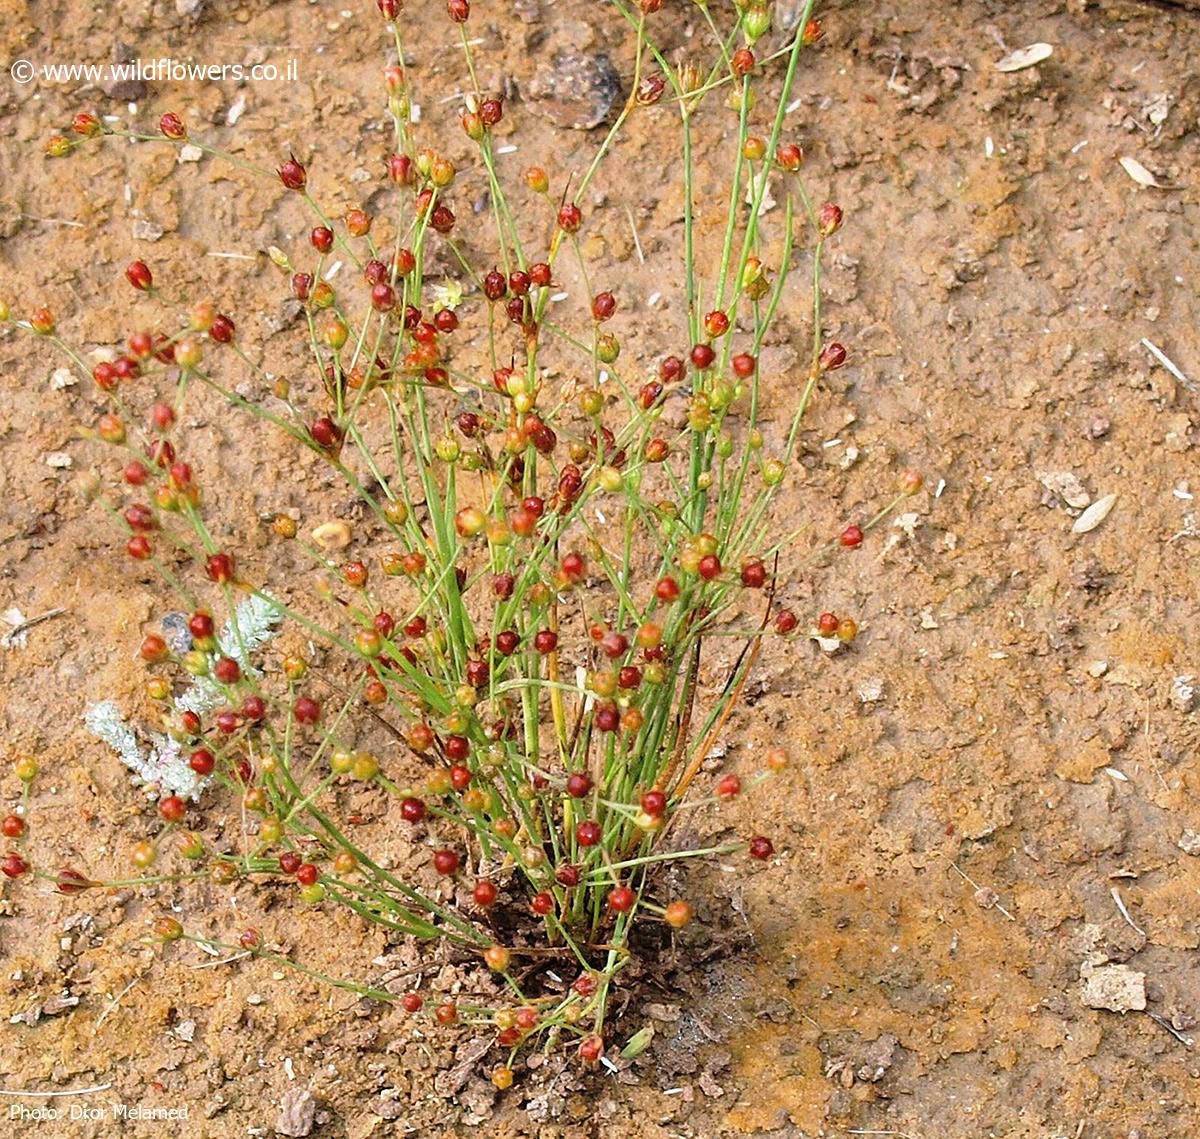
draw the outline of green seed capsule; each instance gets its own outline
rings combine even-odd
[[[192,650],[184,655],[181,662],[184,669],[191,675],[199,677],[206,676],[209,671],[209,660],[205,654],[197,650]]]

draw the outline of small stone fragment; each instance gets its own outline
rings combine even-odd
[[[1045,488],[1069,506],[1076,509],[1085,509],[1091,502],[1090,494],[1077,477],[1068,471],[1039,472],[1037,477]]]
[[[569,50],[556,53],[551,61],[540,66],[528,84],[525,93],[532,110],[562,128],[586,130],[596,127],[605,121],[621,92],[620,76],[609,57],[605,53],[587,54]]]
[[[290,1088],[281,1097],[279,1113],[275,1123],[276,1134],[302,1139],[310,1134],[314,1125],[316,1106],[316,1099],[308,1089]]]
[[[974,894],[974,899],[977,905],[985,909],[989,909],[995,906],[999,901],[999,895],[993,888],[984,886],[977,889]]]
[[[1125,965],[1104,965],[1091,970],[1086,978],[1082,1001],[1087,1007],[1120,1012],[1145,1010],[1147,1004],[1144,973],[1136,971]]]
[[[882,700],[884,692],[884,685],[881,677],[872,677],[865,680],[859,685],[858,694],[860,701],[864,704],[873,704]]]
[[[868,1046],[860,1058],[859,1065],[855,1072],[858,1080],[868,1083],[877,1083],[882,1079],[894,1062],[898,1041],[896,1037],[889,1033],[884,1033]]]
[[[157,241],[163,236],[164,230],[147,219],[142,218],[134,221],[132,228],[132,236],[135,240],[152,242]]]
[[[137,102],[143,99],[149,91],[148,85],[142,80],[135,77],[136,69],[131,66],[127,71],[120,67],[106,69],[109,77],[99,84],[105,95],[114,100],[121,102]],[[112,63],[118,65],[135,63],[139,57],[137,49],[128,44],[116,43],[113,48],[111,57]]]
[[[1169,698],[1172,707],[1182,713],[1188,713],[1194,709],[1196,696],[1196,677],[1190,673],[1173,677]]]
[[[172,653],[181,657],[193,648],[193,640],[189,627],[187,614],[179,611],[173,611],[164,615],[160,622],[163,637]]]
[[[41,1006],[43,1015],[50,1016],[63,1012],[78,1005],[80,1000],[78,996],[61,994],[50,998]]]
[[[1195,856],[1200,855],[1200,834],[1189,828],[1184,830],[1176,844],[1180,850],[1189,855]]]

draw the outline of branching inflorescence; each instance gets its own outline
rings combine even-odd
[[[157,333],[134,331],[121,355],[90,368],[60,338],[46,309],[14,324],[55,343],[88,373],[110,405],[95,434],[124,453],[121,493],[93,490],[125,534],[129,557],[154,566],[188,606],[188,648],[151,633],[140,647],[169,731],[156,745],[161,769],[184,761],[195,781],[162,779],[158,808],[199,877],[291,881],[307,904],[341,904],[397,935],[444,940],[481,958],[503,983],[495,1005],[439,1004],[435,1019],[490,1024],[509,1056],[493,1077],[507,1087],[517,1049],[574,1038],[585,1061],[601,1057],[606,1008],[640,922],[679,929],[692,918],[688,901],[660,895],[663,862],[740,851],[764,861],[774,854],[768,837],[695,849],[682,844],[682,820],[697,805],[732,798],[786,765],[784,752],[770,748],[752,779],[700,775],[767,637],[814,637],[830,650],[855,638],[855,621],[826,614],[805,622],[779,601],[801,559],[771,505],[796,468],[801,420],[823,373],[845,363],[846,349],[821,337],[820,271],[823,248],[843,222],[837,205],[814,206],[801,180],[802,149],[783,137],[785,110],[803,51],[821,35],[808,4],[794,36],[761,60],[754,53],[770,22],[768,5],[694,6],[708,42],[704,57],[673,63],[656,44],[655,22],[680,19],[655,0],[609,6],[633,42],[631,92],[587,169],[556,190],[536,166],[514,188],[499,166],[493,132],[509,109],[479,85],[468,0],[449,0],[468,74],[461,121],[489,193],[494,263],[476,266],[456,238],[455,163],[427,144],[414,120],[406,19],[398,0],[379,0],[396,52],[384,75],[394,135],[392,207],[373,216],[357,207],[333,222],[310,192],[307,166],[289,154],[272,174],[313,213],[309,251],[270,251],[298,304],[310,376],[279,381],[242,350],[233,318],[201,303]],[[633,115],[652,115],[665,145],[677,145],[683,182],[683,327],[676,352],[609,332],[619,296],[589,287],[589,310],[573,323],[552,301],[564,262],[586,284],[587,189]],[[257,581],[213,534],[180,421],[186,399],[228,405],[320,457],[361,499],[364,522],[327,522],[306,539],[292,516],[276,517],[273,540],[306,550],[323,582],[318,600],[277,580]],[[811,346],[784,432],[765,442],[759,355],[770,329],[785,320],[784,283],[806,257],[811,269]],[[376,831],[432,846],[434,872],[467,885],[453,901],[372,856],[339,818],[354,785],[370,785],[388,798]],[[692,170],[702,131],[734,133],[719,256],[700,267]],[[204,787],[202,799],[237,796],[251,821],[245,849],[211,851],[187,822],[186,797]],[[148,781],[157,777],[111,705],[99,705],[88,721]],[[277,619],[304,631],[321,657],[263,652]],[[59,156],[113,133],[84,113],[49,148]],[[247,166],[192,137],[179,115],[163,115],[158,138]],[[805,557],[859,545],[894,502]],[[574,961],[579,977],[556,988],[529,960]],[[732,667],[713,677],[703,650],[715,638],[735,652]],[[151,269],[135,261],[125,273],[134,290],[159,297]],[[70,893],[96,883],[74,870],[48,875]],[[162,838],[134,849],[139,866],[155,863]],[[170,917],[156,927],[164,940],[190,936]],[[233,616],[216,635],[210,597]],[[423,995],[402,993],[403,1008],[423,1016]],[[901,477],[896,500],[921,485],[912,472]],[[770,186],[785,200],[772,217],[764,207]],[[254,929],[240,943],[271,956]]]

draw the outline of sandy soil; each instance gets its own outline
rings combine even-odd
[[[742,823],[774,834],[780,857],[750,877],[697,868],[686,879],[702,919],[620,1021],[624,1031],[655,1023],[654,1044],[616,1076],[584,1078],[553,1063],[497,1097],[463,1038],[423,1036],[399,1015],[254,961],[214,966],[195,950],[147,948],[144,918],[174,903],[212,932],[242,920],[215,891],[65,898],[9,883],[0,902],[0,1066],[4,1088],[113,1086],[87,1102],[191,1107],[183,1135],[271,1134],[286,1091],[312,1090],[318,1136],[511,1134],[581,1136],[903,1136],[1159,1139],[1200,1135],[1198,722],[1183,678],[1200,674],[1196,452],[1200,15],[1132,0],[919,6],[868,0],[824,12],[829,35],[803,68],[788,129],[805,142],[813,188],[847,210],[828,276],[827,329],[855,355],[819,398],[805,434],[805,483],[789,507],[821,533],[866,514],[903,465],[921,466],[930,482],[907,516],[852,556],[814,567],[792,591],[797,607],[857,613],[863,632],[852,654],[766,653],[725,742],[729,769],[751,771],[754,749],[781,735],[800,759],[775,794],[741,803]],[[74,340],[92,348],[116,339],[132,302],[119,270],[138,254],[183,296],[210,296],[241,314],[244,340],[271,338],[281,279],[259,251],[294,241],[302,220],[280,190],[148,146],[113,146],[57,164],[42,158],[43,139],[84,108],[147,124],[171,108],[262,163],[295,148],[326,201],[348,203],[385,152],[376,79],[381,39],[373,6],[256,2],[180,15],[173,4],[68,5],[71,20],[6,3],[4,58],[103,60],[120,39],[144,55],[300,59],[296,84],[154,86],[136,102],[49,85],[0,82],[0,294],[22,313],[45,302]],[[37,846],[47,862],[116,874],[152,819],[118,762],[81,729],[83,703],[106,694],[139,709],[138,637],[166,608],[160,588],[131,574],[102,518],[71,490],[97,454],[76,432],[97,413],[90,386],[53,387],[54,361],[20,338],[0,336],[0,609],[67,610],[0,657],[1,760],[35,753],[48,773],[36,786]],[[679,262],[679,170],[663,164],[648,114],[623,139],[625,164],[600,175],[590,255],[622,297],[624,324],[679,337],[679,303],[645,304]],[[209,477],[232,529],[254,536],[260,514],[294,507],[315,521],[334,508],[333,489],[272,442],[248,444],[218,420],[204,424]],[[555,46],[620,54],[621,37],[602,5],[478,3],[489,80],[523,86]],[[347,976],[377,975],[406,957],[352,922],[278,906],[266,893],[237,901],[307,962]],[[581,165],[598,135],[553,127],[532,101],[512,106],[512,173],[537,160],[557,174]],[[1084,984],[1115,978],[1114,964],[1144,975],[1145,1011],[1088,1007]],[[770,349],[782,424],[805,326],[802,291],[796,290],[791,333]],[[1073,534],[1064,471],[1094,500],[1116,493],[1112,514],[1091,533]],[[1055,45],[1051,60],[1005,75],[993,62],[1034,40]],[[438,30],[415,53],[424,84],[455,62]],[[111,1135],[112,1122],[57,1121],[37,1134]],[[1118,162],[1132,156],[1166,188],[1142,188]],[[1153,360],[1146,337],[1196,382],[1184,385]],[[10,810],[20,788],[4,774],[0,805]],[[162,1134],[162,1124],[129,1123],[128,1135]],[[42,1008],[66,989],[79,1003]]]

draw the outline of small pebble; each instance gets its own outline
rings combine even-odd
[[[193,640],[188,625],[188,618],[186,614],[176,611],[165,614],[160,623],[163,637],[172,653],[182,656],[191,650],[193,646]]]

